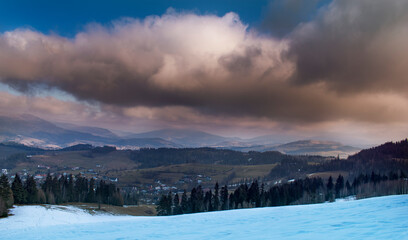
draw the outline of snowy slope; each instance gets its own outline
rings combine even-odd
[[[91,215],[72,206],[64,210],[59,207],[24,206],[13,209],[14,216],[0,220],[0,239],[167,239],[207,239],[329,239],[408,239],[408,195],[400,195],[374,198],[354,201],[340,201],[335,203],[237,210],[164,217],[143,217],[100,215]]]

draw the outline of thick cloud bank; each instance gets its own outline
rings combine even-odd
[[[249,117],[279,121],[302,122],[318,122],[342,119],[357,121],[384,122],[395,121],[408,118],[406,93],[408,70],[408,3],[402,0],[378,1],[356,0],[335,1],[321,9],[315,18],[309,22],[299,24],[287,37],[279,39],[265,36],[250,29],[232,12],[222,17],[170,11],[162,16],[152,16],[143,20],[123,19],[113,22],[111,26],[90,25],[72,39],[49,35],[26,29],[17,29],[0,35],[0,81],[24,92],[41,85],[63,90],[82,100],[99,102],[111,108],[115,106],[123,112],[137,115],[153,107],[157,112],[161,109],[185,109],[186,113],[196,112],[196,117],[211,116]],[[132,108],[140,109],[137,114]]]
[[[408,26],[408,1],[402,0],[379,1],[361,0],[336,0],[321,12],[314,21],[300,25],[294,32],[291,38],[290,50],[288,55],[292,58],[296,65],[296,70],[293,77],[297,83],[306,84],[324,82],[331,89],[339,93],[371,92],[392,91],[406,94],[408,85]]]

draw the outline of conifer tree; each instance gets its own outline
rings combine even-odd
[[[55,202],[56,204],[60,204],[62,201],[62,192],[60,186],[59,181],[57,177],[58,176],[54,176],[54,178],[52,180],[52,186],[51,184],[52,189],[52,193],[54,196]]]
[[[333,179],[331,175],[328,180],[328,182],[326,186],[327,186],[327,190],[326,201],[332,201],[330,202],[334,201],[333,190],[334,185],[333,183]]]
[[[27,193],[27,203],[31,204],[36,203],[37,203],[38,200],[37,195],[37,188],[36,183],[33,177],[34,176],[28,176],[28,177],[25,183],[25,186],[24,186]]]
[[[347,194],[350,195],[352,194],[351,191],[352,188],[348,180],[347,180],[345,185],[347,190]]]
[[[228,194],[228,188],[226,184],[224,187],[222,187],[220,195],[221,193],[221,210],[227,210],[229,209]]]
[[[197,190],[197,212],[203,212],[204,210],[204,195],[203,190],[201,185],[199,185],[196,190]]]
[[[181,210],[183,214],[185,213],[189,213],[191,212],[188,199],[186,190],[183,191],[185,192],[183,192],[180,205],[181,205]]]
[[[67,184],[65,188],[66,188],[67,201],[69,202],[73,202],[75,198],[74,193],[74,189],[73,176],[71,173],[69,176],[69,180],[65,183]]]
[[[156,208],[157,214],[157,215],[162,216],[170,215],[170,214],[168,206],[168,196],[164,194],[162,194]]]
[[[196,188],[192,188],[190,195],[190,199],[189,200],[191,208],[191,212],[194,213],[198,212],[198,203],[197,203],[198,201],[197,192]]]
[[[26,203],[27,199],[27,194],[23,186],[23,184],[19,175],[17,173],[12,184],[11,189],[13,193],[14,201],[17,204],[22,204]]]
[[[266,194],[264,188],[264,183],[261,184],[260,201],[260,207],[265,207],[266,205]]]
[[[2,198],[1,196],[0,198],[0,217],[7,217],[8,215],[8,208],[7,208],[5,203],[3,199]]]
[[[95,181],[92,177],[91,180],[89,182],[89,189],[86,199],[86,201],[92,203],[96,201],[95,190],[94,191],[95,185]]]
[[[42,186],[42,188],[45,193],[52,192],[52,177],[48,171],[47,177],[46,175],[46,180],[44,182]]]
[[[14,203],[13,198],[13,194],[10,187],[8,179],[6,175],[2,174],[2,175],[0,178],[0,198],[2,198],[5,204],[6,208],[10,208],[13,204]]]
[[[212,200],[212,194],[211,190],[205,193],[204,202],[204,211],[213,211]]]
[[[167,199],[166,206],[168,214],[169,215],[173,215],[173,200],[172,193],[171,190],[168,194]]]
[[[342,197],[341,194],[342,189],[343,191],[344,185],[344,179],[342,175],[339,175],[336,181],[335,187],[336,197],[337,198]]]
[[[51,204],[55,204],[55,199],[54,194],[52,190],[53,185],[53,181],[52,177],[48,171],[48,173],[46,179],[43,184],[42,187],[42,189],[46,197],[46,203]]]
[[[219,210],[220,206],[219,191],[219,185],[217,181],[214,188],[213,204],[213,208],[215,211]]]
[[[173,200],[174,209],[173,212],[174,215],[182,214],[183,213],[181,207],[180,202],[179,195],[176,193]]]
[[[232,193],[229,195],[229,199],[228,203],[229,201],[229,207],[228,205],[229,209],[234,209],[235,200],[234,193]]]

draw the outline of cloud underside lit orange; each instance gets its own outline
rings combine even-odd
[[[281,38],[269,37],[247,27],[235,13],[229,13],[222,17],[170,11],[161,16],[152,16],[142,20],[125,18],[112,22],[111,26],[91,25],[71,39],[52,34],[48,35],[28,29],[19,29],[3,33],[0,37],[0,81],[27,95],[39,86],[59,89],[75,97],[77,101],[65,101],[33,96],[18,96],[3,92],[1,98],[3,112],[15,105],[13,112],[30,110],[45,114],[63,115],[67,113],[78,115],[80,119],[90,119],[104,116],[106,122],[134,119],[163,123],[220,126],[227,120],[238,126],[263,126],[267,128],[290,125],[295,129],[304,126],[321,126],[340,121],[373,124],[402,124],[408,120],[408,44],[408,2],[401,0],[382,2],[344,0],[333,2],[319,11],[316,17],[309,22],[301,23],[289,34]]]

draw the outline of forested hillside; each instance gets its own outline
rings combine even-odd
[[[316,156],[294,156],[283,154],[277,151],[261,152],[248,152],[248,153],[230,150],[226,150],[210,148],[187,148],[183,149],[167,148],[160,148],[158,149],[143,149],[132,151],[131,155],[131,159],[141,164],[140,168],[146,168],[176,164],[190,163],[209,164],[240,165],[255,165],[276,163],[282,161],[298,160],[322,162],[331,158]]]

